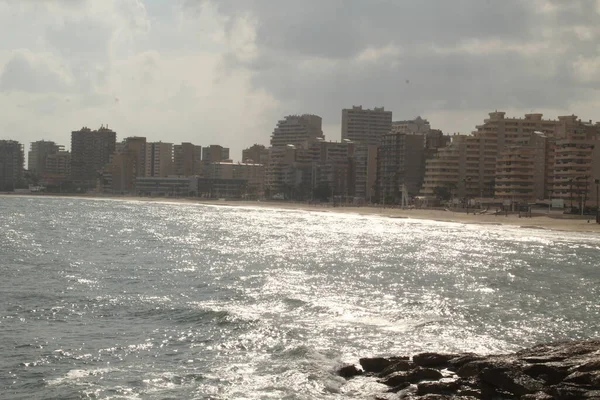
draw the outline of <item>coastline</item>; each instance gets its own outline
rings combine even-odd
[[[587,233],[600,233],[600,225],[595,222],[594,216],[589,216],[582,218],[578,216],[570,217],[552,217],[542,214],[535,214],[531,217],[520,217],[516,214],[503,215],[483,214],[467,214],[463,212],[448,210],[387,208],[370,206],[352,207],[333,207],[329,205],[270,201],[246,201],[210,199],[148,197],[92,195],[21,194],[1,193],[0,197],[55,197],[106,200],[188,204],[239,207],[256,207],[268,209],[272,209],[338,213],[365,215],[404,219],[405,218],[455,223],[517,227],[525,229],[533,229],[559,231]]]

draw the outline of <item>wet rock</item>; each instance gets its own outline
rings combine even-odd
[[[396,372],[389,375],[379,381],[379,382],[389,386],[395,387],[406,382],[411,383],[418,383],[422,381],[429,380],[440,380],[443,376],[440,372],[434,369],[422,368],[418,367],[410,371],[406,371]]]
[[[362,375],[363,371],[359,369],[354,365],[353,364],[349,364],[343,366],[337,370],[337,374],[342,377],[348,379],[358,375]]]
[[[460,388],[460,384],[456,381],[451,381],[449,382],[425,382],[418,384],[417,389],[417,395],[434,394],[448,395],[454,393]]]
[[[536,392],[538,393],[523,395],[525,396],[521,396],[521,400],[553,400],[553,398],[550,394],[543,392]]]
[[[388,390],[389,393],[396,393],[410,386],[411,384],[408,382],[404,382]]]
[[[399,357],[387,358],[377,357],[375,358],[360,358],[359,362],[365,372],[374,373],[381,373],[381,372],[395,363],[404,360],[408,360],[410,357]]]
[[[567,376],[564,380],[564,382],[569,383],[592,386],[595,389],[600,389],[600,373],[596,371],[591,371],[589,372],[575,372]]]
[[[569,375],[568,368],[563,366],[559,363],[550,363],[546,364],[535,364],[523,367],[523,372],[529,376],[535,379],[539,380],[543,380],[546,384],[553,385],[559,383],[568,375]]]
[[[543,344],[511,354],[483,356],[470,353],[457,354],[423,353],[414,356],[413,360],[371,359],[365,363],[361,360],[364,369],[375,371],[381,378],[380,382],[388,385],[393,393],[402,392],[398,395],[404,399],[508,399],[543,400],[600,399],[600,340],[589,340]]]
[[[444,377],[443,376],[440,371],[434,369],[426,368],[419,368],[419,367],[409,372],[408,376],[408,380],[412,383],[417,383],[426,380],[438,380]]]
[[[448,369],[455,371],[462,367],[464,365],[471,362],[475,361],[479,361],[485,359],[485,356],[477,355],[473,353],[466,353],[457,356],[451,359],[448,363]]]
[[[594,371],[600,371],[600,354],[597,359],[593,359],[590,361],[584,363],[575,367],[576,372],[577,371],[583,372]]]
[[[402,360],[397,362],[396,362],[383,370],[379,375],[380,377],[384,377],[396,372],[402,372],[409,371],[416,368],[416,366],[412,361]]]
[[[446,367],[449,361],[459,356],[460,355],[454,354],[428,353],[421,353],[413,356],[413,362],[417,365],[423,367]]]
[[[502,368],[490,368],[482,371],[479,377],[482,381],[487,383],[502,391],[510,393],[517,396],[521,396],[544,390],[544,384],[517,370]]]

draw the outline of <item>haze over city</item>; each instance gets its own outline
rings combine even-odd
[[[139,135],[155,141],[189,142],[205,145],[216,143],[230,147],[235,160],[244,148],[254,143],[266,144],[278,120],[289,114],[315,113],[323,117],[323,129],[327,140],[340,140],[340,110],[359,103],[369,108],[383,106],[394,112],[394,119],[407,119],[421,115],[442,131],[470,133],[489,111],[501,109],[513,117],[536,111],[548,117],[575,114],[584,120],[595,119],[600,108],[600,61],[595,46],[600,35],[599,1],[418,1],[307,1],[303,2],[247,0],[210,1],[196,0],[165,1],[147,0],[68,1],[64,0],[30,1],[0,0],[0,18],[6,39],[0,50],[0,137],[26,143],[42,139],[68,144],[71,130],[108,124],[121,138]]]

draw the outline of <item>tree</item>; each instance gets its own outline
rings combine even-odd
[[[449,185],[445,186],[438,186],[433,189],[433,193],[434,195],[438,200],[447,201],[451,199],[452,195],[451,189]]]
[[[318,200],[323,201],[327,201],[329,197],[331,194],[331,189],[329,184],[325,183],[321,184],[314,188],[313,193],[313,197]]]

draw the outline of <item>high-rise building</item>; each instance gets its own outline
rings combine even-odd
[[[41,176],[46,172],[46,160],[48,156],[52,155],[64,150],[64,146],[57,145],[54,141],[38,141],[30,143],[30,150],[28,153],[28,171]]]
[[[23,145],[16,141],[10,140],[0,140],[0,191],[13,191],[24,184],[24,150]]]
[[[376,194],[377,162],[377,145],[356,144],[355,147],[353,162],[354,178],[355,198],[371,203]]]
[[[358,144],[369,145],[379,145],[383,135],[391,132],[392,128],[392,111],[387,111],[383,108],[365,109],[361,106],[354,106],[350,109],[342,109],[342,140],[346,139],[354,142]]]
[[[210,163],[217,162],[226,161],[230,160],[230,149],[223,147],[219,145],[212,145],[206,146],[202,149],[202,163]]]
[[[419,116],[413,120],[395,121],[392,122],[391,130],[393,133],[414,134],[418,134],[427,135],[431,130],[431,126],[427,119],[423,119]]]
[[[289,145],[295,145],[300,146],[308,141],[324,139],[322,128],[322,117],[315,115],[306,114],[302,115],[297,115],[287,116],[282,120],[278,121],[277,125],[271,136],[271,147],[281,147]]]
[[[135,176],[137,177],[141,177],[145,176],[146,170],[146,153],[147,139],[144,137],[127,137],[122,143],[123,149],[131,153],[136,160],[135,171],[136,171]]]
[[[74,183],[83,189],[88,189],[96,187],[99,176],[103,169],[110,160],[110,156],[114,153],[116,146],[116,133],[103,125],[100,129],[92,131],[90,128],[85,127],[78,131],[73,131],[71,135],[71,169],[72,179]]]
[[[390,202],[400,202],[403,189],[407,190],[409,196],[417,196],[423,182],[425,166],[425,149],[424,134],[389,133],[382,136],[381,144],[378,148],[377,165],[377,196],[381,201]]]
[[[554,152],[553,183],[551,197],[555,199],[563,199],[565,205],[576,208],[583,206],[595,206],[598,202],[596,189],[594,185],[595,180],[600,178],[600,135],[597,129],[587,129],[583,128],[574,130],[565,137],[556,140]]]
[[[182,144],[174,146],[174,171],[175,175],[187,177],[188,176],[200,175],[202,171],[202,163],[201,159],[202,155],[202,147],[194,145],[191,143],[182,143]]]
[[[260,164],[264,164],[268,161],[269,151],[264,145],[254,144],[254,145],[242,151],[242,162],[250,162]]]
[[[71,175],[71,153],[68,151],[60,151],[56,153],[48,155],[46,159],[45,171],[42,177],[42,184],[55,184],[67,181]]]
[[[595,174],[594,164],[586,162],[592,159],[592,147],[600,134],[600,125],[582,122],[574,116],[562,116],[555,120],[544,120],[541,114],[526,114],[524,118],[505,118],[505,112],[496,112],[489,113],[489,118],[471,135],[456,136],[448,147],[440,150],[437,156],[426,162],[425,178],[421,193],[426,196],[436,197],[435,193],[450,188],[456,197],[467,199],[495,197],[511,203],[527,202],[547,198],[569,198],[573,196],[572,189],[576,180],[569,176],[578,174],[587,178],[579,178],[583,192],[588,193]],[[574,162],[564,162],[575,158],[583,156]]]
[[[110,193],[127,194],[136,192],[136,177],[145,177],[146,142],[146,138],[142,137],[130,137],[117,144],[116,149],[109,162],[104,169],[102,175],[102,191]]]
[[[523,137],[516,139],[513,144],[506,146],[504,150],[498,154],[495,178],[495,198],[518,203],[524,203],[533,202],[539,199],[544,199],[546,191],[546,146],[547,136],[539,132],[534,132]]]
[[[173,174],[173,143],[153,142],[146,144],[145,167],[145,177],[167,177]]]

